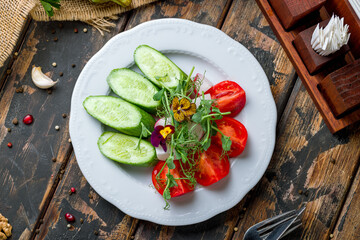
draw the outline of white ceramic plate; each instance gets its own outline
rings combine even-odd
[[[101,196],[127,214],[134,217],[165,225],[185,225],[197,223],[208,219],[236,205],[255,184],[260,180],[268,165],[272,155],[275,143],[276,109],[267,78],[259,63],[246,48],[226,35],[222,31],[210,26],[179,19],[161,19],[147,22],[114,37],[86,64],[78,79],[72,95],[70,127],[70,134],[79,166],[89,183]],[[206,77],[215,84],[227,79],[235,81],[245,90],[247,98],[246,106],[236,118],[246,126],[248,133],[248,141],[244,152],[237,158],[231,160],[231,170],[229,176],[207,188],[199,187],[193,192],[171,200],[170,210],[164,210],[165,203],[161,195],[152,187],[151,178],[151,168],[137,168],[118,164],[104,157],[97,148],[97,140],[103,131],[102,126],[99,122],[86,113],[82,105],[83,100],[90,95],[105,95],[109,93],[109,88],[105,79],[113,68],[130,67],[135,69],[133,59],[133,52],[139,44],[147,44],[163,52],[187,73],[195,66],[195,72],[203,73],[206,69]]]

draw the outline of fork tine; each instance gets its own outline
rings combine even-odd
[[[293,225],[290,225],[289,229],[285,232],[283,236],[284,236],[295,230],[297,228],[302,224],[300,219],[295,220],[292,224]],[[266,239],[271,233],[272,232],[268,232],[268,233],[261,235],[261,238]]]
[[[262,228],[261,229],[261,230],[258,229],[259,234],[261,235],[269,230],[273,229],[277,226],[287,221],[297,217],[297,215],[293,215],[288,217],[284,219],[283,219],[280,221]]]
[[[270,239],[277,240],[281,238],[281,237],[289,228],[302,213],[305,209],[305,207],[304,207],[297,211],[296,210],[297,214],[296,217],[289,220],[278,226],[273,229],[268,237]]]
[[[259,227],[258,226],[258,231],[260,235],[261,235],[269,230],[274,228],[279,225],[293,218],[296,218],[302,214],[302,213],[305,209],[305,207],[302,208],[298,210],[293,210],[286,213],[294,212],[294,214],[290,215],[287,217],[279,221],[265,227],[266,224]],[[278,216],[283,216],[288,215],[285,213]],[[267,224],[274,222],[272,221]],[[282,218],[278,218],[276,219],[280,219]],[[270,218],[269,220],[271,220]]]
[[[265,220],[255,225],[258,229],[268,224],[270,224],[280,219],[285,218],[289,216],[291,216],[295,214],[298,215],[300,215],[305,208],[303,208],[299,210],[292,210],[281,214]]]
[[[302,225],[302,224],[301,220],[297,220],[297,221],[301,222],[295,225],[295,223],[294,225],[295,221],[291,226],[292,227],[288,229],[281,237],[281,238],[289,234],[294,231]]]
[[[255,226],[259,229],[260,228],[275,221],[278,221],[276,220],[283,218],[281,217],[285,217],[293,214],[297,211],[296,210],[292,210],[288,212],[286,212],[281,214],[265,220],[254,225]]]
[[[254,225],[247,230],[244,236],[243,240],[266,239],[279,240],[284,234],[286,235],[293,231],[301,225],[301,220],[297,218],[302,214],[305,209],[305,207],[298,210],[293,210],[265,220],[261,222]]]

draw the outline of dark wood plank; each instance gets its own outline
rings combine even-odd
[[[129,239],[137,222],[137,220],[130,217],[115,208],[114,206],[103,199],[91,188],[82,174],[76,161],[74,154],[73,154],[65,171],[61,181],[57,188],[53,198],[43,219],[39,234],[36,239],[100,239]],[[67,227],[68,222],[66,221],[64,215],[69,212],[75,217],[75,221],[69,229]],[[70,195],[69,192],[73,186],[77,192]],[[97,230],[98,235],[94,234]],[[83,223],[79,220],[82,219]]]
[[[105,36],[101,36],[99,32],[96,29],[82,23],[66,23],[63,28],[67,32],[60,32],[58,38],[59,39],[56,43],[60,45],[62,49],[68,48],[71,54],[70,56],[67,56],[63,59],[73,59],[73,61],[67,63],[66,70],[71,70],[73,77],[68,83],[69,89],[72,89],[81,70],[92,55],[96,53],[112,36],[116,35],[119,31],[123,30],[128,19],[128,14],[123,14],[116,23],[116,27],[112,29],[110,33],[106,33]],[[54,200],[50,202],[46,211],[38,222],[37,226],[35,226],[38,230],[40,238],[47,237],[46,235],[50,229],[54,231],[49,232],[50,239],[56,239],[65,232],[61,224],[57,227],[53,228],[52,226],[56,226],[57,222],[53,222],[54,212],[67,208],[69,212],[71,212],[72,206],[67,203],[63,206],[58,202],[60,198],[58,197],[63,189],[60,187],[64,185],[64,181],[59,182],[60,189],[57,187]],[[71,169],[75,168],[74,173],[79,173],[75,159],[72,158],[67,169]],[[68,96],[63,100],[69,110],[70,107],[71,97],[72,91],[68,91],[69,96]],[[74,181],[78,184],[79,176],[69,175],[74,177]],[[87,28],[88,32],[84,33],[82,28]],[[78,33],[74,33],[74,28],[78,28]],[[88,208],[89,214],[95,210]],[[119,214],[118,218],[124,218],[124,215]],[[61,177],[65,170],[60,171],[60,175]],[[42,221],[48,224],[46,224],[39,226]],[[72,231],[72,236],[78,232]],[[72,64],[76,64],[75,68],[73,68]],[[64,70],[64,77],[66,76],[66,72]],[[107,202],[103,200],[104,204],[108,204]],[[60,207],[60,209],[56,209],[55,206]],[[52,36],[56,37],[57,33]],[[64,42],[60,42],[62,38]],[[82,198],[77,200],[82,201]],[[50,30],[51,26],[47,28]],[[66,190],[67,194],[69,189]],[[75,51],[72,54],[71,51]],[[57,236],[54,238],[51,236]],[[66,223],[65,225],[64,224],[66,230]],[[59,100],[61,96],[57,99]]]
[[[352,177],[357,170],[360,153],[360,128],[354,128],[337,135],[332,135],[325,125],[323,120],[303,85],[293,94],[297,97],[286,107],[284,118],[280,120],[279,133],[273,157],[267,171],[255,190],[253,197],[250,201],[243,219],[238,224],[239,231],[234,235],[234,239],[241,238],[249,227],[259,221],[289,210],[298,208],[302,204],[308,203],[303,218],[303,228],[291,235],[288,239],[328,239],[331,232],[335,225],[336,220],[352,181]]]
[[[15,47],[14,48],[13,52],[4,63],[2,67],[0,67],[0,90],[1,90],[5,83],[8,76],[9,75],[10,75],[12,69],[11,68],[14,62],[17,58],[18,56],[18,52],[24,41],[24,39],[30,25],[31,19],[32,18],[28,18],[25,23],[23,28],[18,38],[18,41]]]
[[[149,5],[148,7],[136,9],[130,19],[127,29],[129,29],[143,22],[156,19],[165,18],[179,18],[191,20],[197,22],[215,26],[222,24],[224,16],[228,9],[231,0],[221,0],[214,3],[214,1],[204,0],[199,1],[197,0],[170,0],[168,1],[161,1],[157,3]]]
[[[234,1],[222,26],[223,31],[241,43],[249,49],[259,61],[262,65],[268,77],[280,116],[291,92],[292,87],[295,81],[295,72],[285,53],[277,41],[268,24],[254,1]],[[135,239],[147,239],[151,238],[164,239],[230,239],[233,235],[236,224],[242,217],[247,204],[246,199],[250,197],[250,193],[248,196],[236,206],[230,210],[216,216],[205,222],[193,225],[181,227],[175,227],[161,226],[147,222],[140,221],[138,228],[136,232]]]
[[[334,239],[340,239],[338,240],[344,239],[351,240],[360,239],[360,227],[359,229],[360,223],[359,211],[360,203],[360,168],[359,168],[356,175],[353,183],[349,192],[345,203],[343,207],[335,227],[333,234]]]
[[[0,169],[0,182],[2,189],[0,196],[0,212],[9,218],[10,222],[14,225],[13,234],[13,239],[26,239],[30,237],[32,229],[36,224],[39,215],[43,214],[47,206],[50,196],[53,192],[59,171],[65,167],[72,150],[71,145],[68,141],[69,137],[68,130],[68,118],[62,118],[63,113],[69,114],[72,89],[81,70],[87,61],[110,37],[118,32],[125,22],[126,18],[121,18],[118,23],[118,27],[104,38],[94,29],[85,24],[79,22],[63,23],[61,28],[57,22],[47,23],[32,22],[18,57],[14,63],[10,74],[0,96],[0,124],[1,128],[0,135],[0,161],[2,165]],[[31,80],[31,68],[33,64],[40,66],[55,79],[59,78],[59,82],[54,88],[51,94],[35,87]],[[35,120],[33,124],[28,126],[22,123],[22,118],[27,114],[32,114]],[[16,93],[16,88],[21,86],[25,89],[23,93]],[[16,127],[11,122],[16,117],[20,121]],[[9,141],[14,145],[11,149],[6,146]],[[84,27],[90,29],[86,34],[82,31]],[[58,63],[56,68],[52,67],[52,62]],[[6,132],[8,127],[12,128],[12,132]],[[59,131],[54,130],[56,125],[60,127]],[[78,28],[78,33],[74,33],[74,28]],[[59,72],[63,72],[63,77],[59,76]],[[56,162],[51,161],[55,156]],[[55,33],[51,34],[54,28]],[[59,38],[55,42],[54,38]]]

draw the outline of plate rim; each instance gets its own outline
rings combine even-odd
[[[271,141],[268,145],[266,156],[267,161],[262,167],[257,175],[255,176],[256,180],[252,180],[248,185],[243,193],[236,196],[238,196],[234,201],[230,202],[224,207],[215,211],[211,211],[205,216],[179,221],[170,221],[166,218],[165,220],[131,211],[132,210],[119,206],[119,202],[118,202],[101,189],[98,186],[96,182],[89,174],[88,170],[81,160],[76,158],[81,171],[88,182],[98,194],[123,212],[135,218],[146,220],[159,224],[171,226],[181,226],[193,224],[205,221],[233,207],[242,200],[245,195],[258,183],[264,174],[270,162],[274,150],[276,137],[276,132],[277,114],[275,102],[271,93],[269,81],[265,73],[257,59],[240,43],[230,37],[220,30],[212,26],[194,22],[189,20],[172,18],[168,18],[162,19],[153,20],[140,24],[133,28],[124,32],[118,34],[110,39],[87,63],[81,72],[74,88],[71,101],[71,107],[69,127],[69,132],[73,143],[75,155],[79,148],[76,141],[76,132],[75,128],[76,124],[76,109],[79,107],[76,105],[76,95],[80,90],[80,84],[84,79],[85,72],[86,72],[93,62],[97,61],[103,52],[119,39],[122,37],[126,37],[142,29],[161,24],[185,24],[197,28],[202,28],[215,33],[217,35],[245,53],[256,69],[258,74],[260,74],[262,79],[266,79],[266,85],[264,90],[267,95],[270,95],[271,101],[267,103],[271,115],[269,121],[271,128],[268,133],[272,135]]]

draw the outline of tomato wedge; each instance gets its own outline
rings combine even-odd
[[[166,182],[167,178],[166,174],[168,173],[168,169],[167,164],[162,171],[161,170],[166,163],[165,161],[159,161],[155,167],[154,168],[152,174],[152,180],[153,184],[158,192],[162,195],[166,186]],[[170,195],[171,197],[175,197],[180,196],[186,193],[190,192],[194,190],[194,188],[188,180],[187,180],[181,179],[183,180],[175,180],[178,186],[174,186],[170,188]],[[173,178],[183,178],[184,174],[179,163],[179,160],[174,160],[175,167],[174,169],[170,169],[170,173],[175,177]],[[160,171],[161,171],[158,181],[156,177]]]
[[[217,99],[217,106],[221,112],[231,112],[231,114],[226,116],[232,117],[236,116],[244,108],[246,101],[246,96],[245,92],[237,83],[232,81],[226,80],[215,85],[205,92],[205,94],[210,94],[212,99]]]
[[[230,158],[231,157],[235,157],[241,154],[245,148],[248,136],[247,131],[244,125],[240,122],[235,119],[228,117],[224,116],[222,119],[218,120],[215,121],[217,125],[217,127],[224,135],[229,137],[232,142],[230,151],[227,152]],[[222,147],[221,135],[219,132],[214,136],[212,138],[212,143],[220,147]]]
[[[201,153],[198,157],[197,170],[195,173],[195,178],[199,184],[204,186],[208,186],[217,182],[227,176],[229,172],[230,168],[230,164],[227,155],[220,156],[222,155],[222,149],[215,145],[211,145],[207,151]]]

